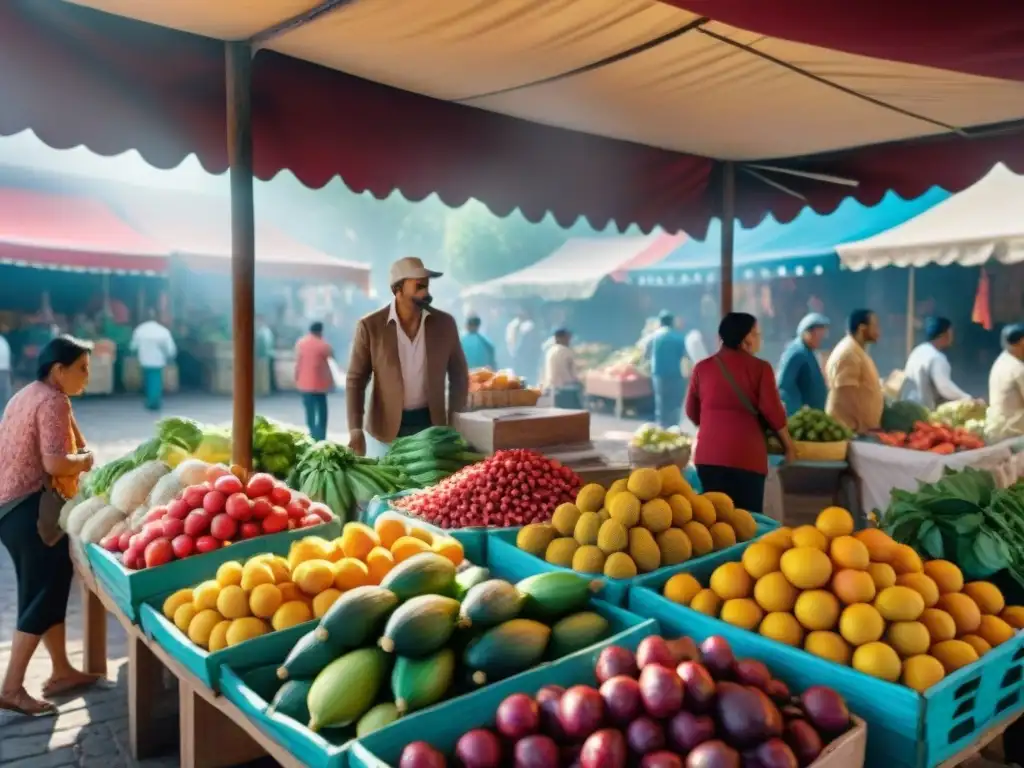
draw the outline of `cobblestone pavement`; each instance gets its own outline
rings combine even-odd
[[[164,757],[138,762],[131,758],[128,742],[126,639],[122,628],[112,617],[108,617],[108,676],[111,687],[59,702],[59,716],[33,719],[0,717],[0,765],[4,768],[59,768],[63,766],[117,768],[170,768],[180,764],[177,752],[177,695],[172,683],[161,694],[160,716],[166,721],[167,749]],[[153,423],[160,417],[145,411],[137,398],[98,398],[75,402],[75,411],[80,427],[102,462],[121,455],[152,434]],[[16,618],[16,595],[13,565],[4,547],[0,549],[0,647],[0,669],[6,669]],[[186,414],[203,422],[229,422],[232,416],[230,399],[184,395],[167,399],[164,414]],[[303,411],[298,397],[277,396],[257,402],[258,413],[297,425],[303,422]],[[82,609],[77,583],[72,591],[67,621],[69,655],[76,666],[82,663]],[[26,688],[37,695],[50,670],[46,654],[41,647],[31,663]],[[331,439],[345,438],[343,394],[330,398]],[[593,424],[595,437],[613,431],[631,431],[636,424],[596,415]]]

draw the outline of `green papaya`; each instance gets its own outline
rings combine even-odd
[[[312,679],[325,667],[339,655],[337,648],[330,641],[321,639],[316,628],[302,636],[293,647],[282,664],[277,670],[277,677],[282,680],[297,679]]]
[[[310,715],[308,727],[315,732],[325,728],[343,727],[357,721],[371,708],[386,678],[389,666],[389,656],[377,648],[357,648],[332,662],[317,675],[308,693],[307,704]]]
[[[307,702],[307,698],[312,685],[312,680],[289,680],[279,689],[267,709],[268,716],[277,713],[289,717],[299,723],[304,724],[308,723],[310,718]]]
[[[489,569],[480,566],[470,565],[457,573],[455,585],[456,596],[460,599],[474,586],[490,579],[490,573]]]
[[[356,728],[356,737],[361,738],[392,723],[399,718],[399,712],[394,702],[386,702],[374,706],[359,719]]]
[[[555,620],[584,609],[595,592],[602,586],[602,582],[568,571],[554,571],[537,574],[522,580],[516,584],[517,590],[524,594],[523,616],[545,620]]]
[[[456,575],[456,569],[450,560],[439,554],[432,552],[421,552],[396,565],[383,579],[380,586],[393,592],[401,602],[417,596],[429,594],[449,595],[453,594]]]
[[[391,686],[398,712],[403,715],[432,705],[442,700],[452,684],[454,678],[456,662],[455,652],[452,648],[446,647],[428,657],[416,659],[399,656],[396,660],[391,677]]]
[[[399,598],[388,589],[378,586],[360,586],[345,592],[333,603],[321,619],[316,631],[318,639],[331,645],[340,651],[359,647],[377,636],[385,619],[399,602]]]
[[[487,631],[467,646],[464,656],[465,665],[473,671],[473,681],[480,685],[510,676],[536,665],[543,658],[549,642],[551,630],[547,625],[528,619],[512,619]]]
[[[416,596],[401,605],[390,615],[379,643],[381,648],[386,652],[414,658],[429,656],[446,644],[459,624],[460,603],[452,598],[434,594]]]
[[[550,658],[555,659],[584,649],[608,637],[611,629],[609,622],[600,614],[590,611],[585,611],[565,617],[552,626],[551,637],[548,652]]]
[[[517,617],[522,609],[524,597],[513,584],[503,580],[493,579],[476,585],[469,590],[462,601],[461,615],[470,621],[473,627],[478,628],[491,627]]]

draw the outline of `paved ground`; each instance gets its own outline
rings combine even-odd
[[[168,748],[165,757],[138,763],[131,758],[127,739],[127,679],[125,635],[112,616],[108,622],[109,690],[99,690],[60,703],[60,712],[56,718],[10,719],[0,714],[0,765],[4,768],[56,768],[66,766],[114,768],[170,768],[180,764],[177,752],[177,694],[172,686],[156,693],[166,714]],[[83,400],[74,406],[81,429],[102,462],[121,455],[152,434],[153,424],[158,417],[143,410],[140,400],[122,398]],[[14,570],[5,548],[0,548],[0,627],[0,669],[6,669],[10,643],[16,620],[16,599]],[[167,400],[165,414],[184,413],[203,422],[229,422],[231,417],[231,401],[226,398],[183,396]],[[303,415],[299,398],[280,396],[259,401],[256,410],[266,416],[293,423],[302,423]],[[69,652],[74,663],[82,662],[81,605],[76,584],[73,592],[67,621]],[[45,651],[40,649],[30,667],[27,688],[36,695],[50,671]],[[596,415],[592,421],[595,438],[611,432],[633,431],[636,423]],[[345,433],[343,396],[332,397],[330,404],[330,437],[343,440]]]

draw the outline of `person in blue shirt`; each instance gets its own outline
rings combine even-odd
[[[685,395],[685,382],[682,372],[682,362],[685,355],[685,340],[683,334],[675,328],[675,317],[667,311],[662,311],[659,315],[660,327],[647,339],[647,351],[651,361],[652,382],[655,400],[655,421],[662,428],[680,425],[682,406]]]
[[[825,407],[828,391],[820,365],[815,353],[821,346],[828,334],[830,320],[822,314],[810,313],[801,320],[797,329],[797,336],[783,351],[777,370],[777,382],[780,394],[788,415],[792,415],[805,405],[822,411]]]
[[[467,318],[465,325],[465,330],[461,337],[461,342],[467,363],[470,370],[482,368],[496,369],[496,360],[495,347],[485,336],[480,333],[481,321],[477,315],[472,315]]]

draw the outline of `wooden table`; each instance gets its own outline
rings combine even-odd
[[[249,720],[233,703],[215,693],[194,677],[156,643],[147,638],[140,628],[132,623],[96,582],[88,565],[73,545],[72,557],[82,592],[84,635],[84,663],[86,672],[107,675],[106,613],[112,614],[126,631],[128,648],[128,680],[129,740],[133,759],[141,760],[155,756],[161,745],[161,735],[156,728],[154,691],[160,690],[162,673],[165,669],[177,678],[179,689],[179,735],[180,765],[184,768],[222,768],[269,756],[286,768],[302,768],[303,764]]]

